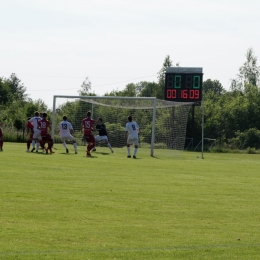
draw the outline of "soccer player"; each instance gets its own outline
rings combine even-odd
[[[77,154],[77,145],[75,139],[72,135],[74,134],[74,131],[71,123],[67,121],[67,116],[63,116],[63,121],[59,124],[59,128],[58,132],[60,136],[62,141],[63,141],[63,146],[65,147],[66,151],[66,153],[69,153],[69,151],[66,144],[66,140],[69,140],[73,142],[74,150],[75,150],[75,154]]]
[[[33,127],[33,131],[34,131],[33,135],[32,146],[33,147],[31,151],[32,153],[35,149],[35,142],[36,144],[36,152],[38,152],[39,144],[38,140],[41,140],[41,132],[38,128],[38,123],[42,118],[39,116],[39,112],[37,111],[34,113],[34,117],[33,117],[28,121],[32,123]]]
[[[0,121],[0,151],[3,151],[3,146],[4,138],[3,140],[4,136],[3,138],[3,132],[1,126],[2,128],[2,124]]]
[[[109,142],[108,141],[107,133],[106,129],[106,125],[103,123],[103,119],[100,117],[99,117],[97,122],[96,129],[99,133],[99,134],[95,136],[95,141],[97,142],[104,141],[110,149],[113,154],[113,150]],[[93,151],[96,151],[96,149],[94,146]]]
[[[29,135],[27,141],[27,149],[24,151],[28,152],[30,151],[29,148],[30,150],[30,145],[32,141],[33,137],[33,130],[34,128],[31,122],[28,121],[32,118],[30,117],[26,120],[28,120],[26,126],[26,135]]]
[[[46,142],[48,143],[48,147],[45,149],[47,154],[48,154],[48,148],[50,151],[50,153],[55,153],[52,151],[53,141],[53,140],[48,132],[48,130],[51,131],[51,127],[50,122],[51,121],[47,120],[47,113],[44,112],[42,115],[43,117],[38,123],[38,127],[36,128],[40,131],[41,141],[42,139],[41,145],[43,150]]]
[[[88,145],[87,146],[86,156],[91,156],[90,152],[95,146],[95,139],[92,132],[93,131],[94,121],[91,117],[91,113],[89,110],[87,113],[87,117],[82,120],[81,125],[82,132],[84,133],[84,137]]]
[[[128,154],[127,158],[131,158],[130,149],[130,145],[133,144],[134,144],[135,147],[134,152],[133,158],[136,159],[136,155],[138,150],[138,135],[140,131],[140,129],[137,123],[133,121],[132,120],[132,116],[128,116],[128,122],[126,125],[125,139],[126,137],[127,139],[127,148]],[[127,137],[128,134],[128,139]]]

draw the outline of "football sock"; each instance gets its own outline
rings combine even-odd
[[[44,141],[40,141],[40,145],[42,149],[44,149],[44,145],[45,145]]]
[[[135,148],[134,151],[134,155],[136,156],[138,149],[139,148]]]
[[[27,143],[27,148],[29,151],[31,141],[28,140]]]
[[[40,144],[38,141],[36,144],[36,151],[38,151]]]
[[[63,145],[65,148],[66,149],[67,149],[66,142],[64,140]]]
[[[35,140],[32,140],[32,147],[35,148]]]
[[[76,142],[74,143],[73,144],[75,152],[76,150],[77,152],[77,146]]]
[[[127,147],[128,155],[130,155],[130,147]]]
[[[112,149],[112,148],[109,142],[107,145],[110,149],[111,151]]]

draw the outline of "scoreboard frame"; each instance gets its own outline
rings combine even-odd
[[[202,102],[202,93],[203,73],[203,69],[199,67],[167,67],[165,75],[165,84],[164,99],[169,101],[182,102]]]

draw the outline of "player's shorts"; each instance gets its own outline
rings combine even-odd
[[[50,134],[45,134],[47,135],[42,136],[42,141],[47,142],[51,142],[54,140],[52,139]]]
[[[42,139],[41,135],[41,131],[40,130],[36,130],[35,132],[34,130],[33,139],[40,139],[41,140]]]
[[[127,142],[127,144],[134,144],[135,146],[138,145],[138,138],[132,138],[128,137]]]
[[[98,135],[96,136],[95,137],[95,141],[97,142],[104,141],[108,141],[108,137],[106,136],[102,136]]]
[[[95,143],[95,139],[93,135],[84,135],[84,137],[87,143]]]
[[[66,140],[73,141],[76,139],[70,134],[71,135],[61,136],[61,140],[64,141]]]

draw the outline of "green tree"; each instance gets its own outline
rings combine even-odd
[[[157,73],[158,83],[159,87],[157,93],[156,92],[156,97],[160,99],[164,99],[164,94],[165,82],[165,78],[166,68],[168,67],[172,67],[172,62],[169,55],[167,55],[164,60],[163,65],[159,72]],[[179,66],[179,64],[175,64],[178,66]]]
[[[156,97],[156,96],[159,91],[159,84],[155,82],[139,82],[141,83],[137,83],[139,90],[139,94],[140,92],[139,96],[142,97]]]
[[[16,75],[15,73],[12,73],[10,77],[6,81],[10,88],[10,90],[13,95],[15,99],[18,99],[22,101],[25,101],[27,97],[26,90],[26,89],[21,81]]]
[[[246,84],[250,84],[254,86],[258,86],[260,81],[260,68],[257,64],[257,58],[254,54],[253,48],[249,48],[247,51],[246,56],[246,60],[243,65],[239,68],[239,72],[236,79],[233,79],[231,83],[231,90],[245,91],[244,90]]]
[[[5,105],[9,102],[11,102],[12,98],[12,94],[10,90],[10,88],[6,81],[2,78],[0,78],[0,105]]]
[[[88,78],[87,76],[86,78],[83,82],[81,86],[81,88],[82,89],[78,90],[79,95],[82,96],[95,96],[97,95],[93,92],[91,92],[91,83],[89,79]]]
[[[210,92],[216,93],[216,94],[220,95],[226,92],[225,91],[225,90],[221,83],[217,80],[206,79],[208,80],[204,81],[202,87],[204,94],[206,94]]]

